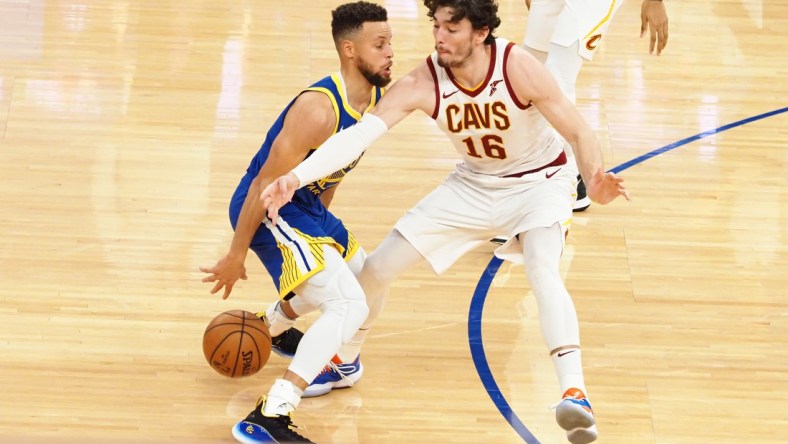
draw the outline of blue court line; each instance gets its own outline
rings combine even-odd
[[[503,261],[497,257],[493,256],[480,278],[471,301],[468,318],[468,334],[471,353],[477,372],[484,387],[493,402],[505,419],[525,442],[529,444],[540,444],[537,439],[522,422],[505,399],[499,388],[491,371],[484,350],[481,327],[482,315],[485,301],[491,284]],[[661,154],[700,139],[749,123],[783,113],[788,112],[788,106],[727,124],[713,130],[706,131],[654,150],[622,164],[609,171],[616,173],[620,172]]]
[[[472,357],[478,373],[488,394],[499,411],[521,437],[529,444],[538,444],[539,442],[524,425],[507,402],[497,385],[487,362],[482,341],[481,322],[485,299],[494,277],[503,261],[494,256],[483,273],[476,288],[469,310],[468,333]]]
[[[749,123],[786,112],[788,107],[779,109],[764,113],[724,125],[718,128],[700,133],[654,150],[613,168],[610,171],[614,173],[620,172],[654,157],[697,140],[708,137],[727,130]]]

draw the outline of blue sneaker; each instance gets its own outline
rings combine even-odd
[[[253,411],[242,421],[236,424],[232,430],[233,437],[238,441],[245,444],[274,443],[282,444],[289,443],[314,443],[297,433],[294,429],[299,428],[293,425],[289,415],[266,416],[262,413],[265,403],[265,395],[259,400],[257,405]]]
[[[363,366],[360,362],[360,354],[352,363],[340,363],[336,355],[332,360],[305,390],[303,396],[304,398],[321,396],[329,393],[332,389],[347,388],[352,386],[359,381],[363,373]]]

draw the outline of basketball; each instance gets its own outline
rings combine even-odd
[[[252,313],[242,310],[231,310],[222,313],[213,318],[206,328],[203,338],[203,350],[205,358],[213,369],[224,376],[231,378],[236,378],[248,376],[255,374],[266,364],[271,352],[271,338],[267,325],[262,320]]]

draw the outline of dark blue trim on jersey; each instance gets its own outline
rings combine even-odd
[[[494,277],[504,261],[494,256],[483,272],[472,297],[468,319],[468,327],[469,343],[473,360],[478,374],[485,389],[493,402],[505,419],[525,442],[529,444],[539,444],[539,442],[518,417],[501,393],[491,372],[487,361],[482,340],[481,322],[484,305],[490,286]],[[694,141],[752,122],[783,113],[788,112],[788,107],[778,109],[731,123],[712,130],[706,131],[678,141],[647,153],[620,165],[610,170],[611,172],[618,173],[654,157]]]
[[[300,244],[294,241],[284,232],[279,224],[277,224],[276,227],[279,232],[284,236],[287,241],[296,246],[297,250],[301,256],[308,273],[312,270],[302,249]]]

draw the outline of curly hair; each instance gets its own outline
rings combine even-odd
[[[381,6],[376,4],[364,1],[358,1],[356,2],[343,4],[332,11],[332,20],[331,25],[333,39],[337,42],[348,37],[352,33],[361,29],[365,22],[383,22],[387,21],[387,10]]]
[[[501,21],[497,14],[498,6],[495,0],[424,0],[424,4],[428,9],[427,16],[434,20],[434,15],[437,9],[443,7],[450,7],[453,11],[452,22],[458,22],[467,17],[471,23],[474,30],[478,30],[487,28],[489,33],[483,44],[490,45],[495,41],[494,32],[501,23]]]

